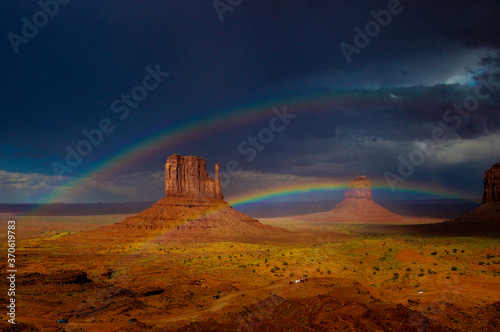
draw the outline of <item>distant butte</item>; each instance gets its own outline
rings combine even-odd
[[[344,200],[329,211],[316,213],[303,216],[298,216],[294,218],[307,221],[330,223],[360,223],[381,224],[400,223],[403,221],[403,217],[392,212],[372,201],[372,196],[371,183],[366,176],[359,176],[354,178],[344,192]]]
[[[344,199],[354,198],[355,199],[361,199],[372,200],[371,182],[367,178],[366,176],[358,176],[352,180],[349,184],[349,189],[346,188],[344,192]]]

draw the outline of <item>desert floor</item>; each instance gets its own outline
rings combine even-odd
[[[164,242],[159,232],[144,237],[105,238],[90,230],[125,219],[123,215],[76,217],[17,217],[16,327],[20,331],[181,331],[329,331],[337,329],[347,331],[494,331],[500,329],[500,239],[496,236],[451,236],[415,234],[397,226],[304,224],[288,218],[260,219],[263,223],[291,230],[289,238],[278,241],[263,239],[246,242]],[[2,311],[0,329],[13,328],[7,321],[6,313]],[[7,289],[6,276],[2,272],[3,290]],[[67,319],[69,324],[57,324],[56,319]],[[305,279],[304,274],[309,281],[294,283],[298,279]],[[1,242],[4,249],[6,240],[3,235]],[[128,323],[130,318],[136,318],[138,322]],[[1,226],[7,230],[5,219]],[[8,298],[5,291],[2,302]]]

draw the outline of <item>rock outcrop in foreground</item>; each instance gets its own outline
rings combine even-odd
[[[344,200],[329,211],[311,214],[304,216],[298,216],[297,219],[316,222],[335,223],[366,223],[385,224],[400,223],[403,221],[403,217],[392,212],[372,201],[372,196],[371,183],[366,176],[358,176],[351,181],[348,188],[344,192]]]
[[[167,240],[193,240],[210,238],[220,240],[221,237],[228,238],[239,236],[259,237],[271,233],[281,232],[283,230],[262,224],[257,220],[232,208],[223,198],[219,176],[219,166],[215,165],[215,180],[208,175],[206,161],[196,156],[187,156],[173,155],[168,157],[165,169],[165,192],[166,196],[147,209],[136,215],[127,218],[121,222],[110,226],[109,231],[127,234],[134,234],[138,236],[142,233],[152,232],[161,233],[161,238]]]

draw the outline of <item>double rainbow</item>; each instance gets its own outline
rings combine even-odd
[[[86,183],[110,178],[115,175],[124,173],[129,165],[157,154],[169,155],[175,152],[172,148],[181,143],[185,143],[200,137],[208,137],[229,128],[268,119],[271,115],[270,111],[274,108],[281,109],[285,106],[295,114],[306,113],[332,112],[336,109],[346,107],[360,109],[369,109],[373,107],[391,107],[394,101],[389,92],[383,90],[363,91],[352,90],[342,92],[308,95],[297,98],[293,98],[274,101],[268,101],[251,106],[243,107],[216,116],[204,117],[152,135],[108,157],[93,168],[68,182],[50,194],[40,199],[40,203],[57,203],[63,198],[76,202],[80,196],[79,189],[85,187]],[[289,196],[302,193],[340,190],[344,187],[335,183],[326,183],[311,186],[302,184],[290,187],[282,187],[262,190],[262,191],[230,199],[230,203],[236,206],[252,202],[267,200],[283,196]],[[439,188],[416,186],[411,187],[402,185],[397,191],[420,193],[443,198],[464,198],[459,193]],[[386,186],[380,184],[376,189],[387,190]]]

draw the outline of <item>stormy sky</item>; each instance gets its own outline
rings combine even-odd
[[[405,188],[424,188],[437,194],[447,192],[471,198],[481,197],[483,171],[500,160],[500,1],[439,0],[435,1],[294,1],[229,0],[211,1],[120,1],[30,0],[4,3],[0,21],[1,41],[0,202],[10,203],[45,202],[50,197],[59,202],[114,202],[156,200],[163,196],[163,173],[165,160],[170,154],[197,155],[208,160],[210,172],[216,162],[230,175],[224,189],[226,198],[300,184],[343,182],[362,174],[388,188],[389,198],[411,198]]]

